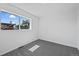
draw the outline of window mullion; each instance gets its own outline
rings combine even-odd
[[[1,29],[1,18],[0,20],[0,31]]]
[[[20,26],[20,16],[19,19],[19,31],[21,29]]]

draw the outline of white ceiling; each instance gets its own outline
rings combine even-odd
[[[44,13],[48,12],[44,10],[50,9],[50,11],[56,10],[60,11],[58,10],[64,11],[62,10],[67,10],[71,9],[76,10],[79,4],[75,3],[69,3],[71,4],[65,3],[15,3],[17,4],[13,3],[15,4],[11,4],[22,9],[35,15],[41,17],[43,15],[43,11]]]

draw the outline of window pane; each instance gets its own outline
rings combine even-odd
[[[23,29],[30,29],[30,19],[23,17],[21,17],[20,24],[20,28]]]
[[[3,11],[1,11],[0,14],[1,27],[2,30],[17,30],[19,28],[17,27],[15,26],[18,25],[19,25],[19,16],[14,15],[10,13]]]
[[[0,11],[0,29],[3,30],[12,30],[25,29],[30,29],[30,19],[29,18],[20,16],[13,14],[3,11]]]

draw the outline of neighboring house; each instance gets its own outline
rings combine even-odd
[[[1,24],[0,26],[2,30],[13,30],[14,29],[14,25],[16,24],[5,23],[1,23]]]

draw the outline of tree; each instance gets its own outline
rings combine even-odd
[[[29,23],[30,25],[29,20],[23,20],[21,26],[20,24],[21,29],[29,29]]]

